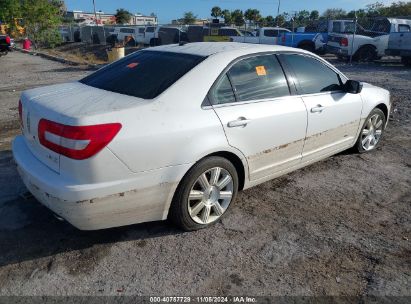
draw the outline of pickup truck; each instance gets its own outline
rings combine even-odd
[[[7,55],[7,54],[11,49],[11,38],[7,35],[0,35],[0,56]]]
[[[345,59],[351,56],[354,60],[361,61],[371,61],[380,58],[385,55],[385,51],[388,47],[389,34],[403,31],[410,28],[411,24],[411,20],[391,18],[377,18],[374,22],[370,30],[365,29],[359,24],[355,25],[352,21],[351,25],[346,27],[345,30],[339,33],[330,33],[327,44],[327,51],[335,54],[341,59]]]
[[[289,30],[284,28],[276,27],[262,27],[256,31],[256,36],[234,36],[230,37],[230,41],[235,42],[247,43],[260,44],[267,44],[274,45],[278,44],[279,40],[279,38],[283,33],[292,32]]]
[[[282,34],[279,41],[280,45],[299,48],[303,49],[320,54],[326,53],[326,47],[328,39],[328,33],[334,31],[339,32],[347,26],[347,23],[352,23],[352,21],[342,20],[331,20],[327,21],[321,21],[318,23],[311,26],[297,28],[297,32],[287,32]]]
[[[391,56],[400,56],[403,63],[408,66],[411,66],[411,34],[410,27],[404,27],[401,32],[397,32],[389,34],[388,47],[385,52],[386,55]]]

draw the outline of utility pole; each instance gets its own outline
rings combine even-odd
[[[96,9],[95,0],[93,0],[94,13],[95,17],[95,22],[97,26],[97,18]]]
[[[277,21],[277,27],[279,27],[279,20],[280,8],[281,0],[278,0],[277,15],[276,19]]]
[[[278,0],[277,16],[278,17],[280,13],[280,8],[281,0]]]

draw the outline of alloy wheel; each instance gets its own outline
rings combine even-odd
[[[361,144],[363,149],[367,151],[369,151],[375,148],[379,141],[381,137],[383,129],[383,119],[379,114],[375,114],[368,118],[368,119],[362,131],[361,138]]]
[[[214,167],[202,173],[194,183],[189,193],[188,200],[188,208],[189,214],[192,220],[199,224],[209,224],[219,219],[224,213],[226,211],[232,200],[233,194],[233,179],[228,171],[220,167]]]

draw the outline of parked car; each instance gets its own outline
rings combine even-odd
[[[7,55],[10,50],[11,52],[11,42],[12,42],[11,38],[7,35],[0,35],[0,56],[2,56]]]
[[[385,55],[385,51],[388,46],[389,33],[400,32],[402,27],[409,27],[411,24],[411,20],[390,18],[377,18],[372,26],[370,30],[364,29],[360,24],[355,25],[353,21],[351,25],[346,27],[343,33],[330,33],[327,45],[327,51],[335,54],[340,58],[344,59],[352,55],[354,60],[365,61],[371,61],[379,58]]]
[[[116,27],[114,32],[119,42],[127,43],[131,43],[135,45],[137,44],[137,39],[140,38],[141,40],[141,35],[139,31],[138,27]]]
[[[385,51],[386,55],[393,56],[400,56],[403,63],[408,66],[411,66],[411,36],[410,25],[400,27],[400,32],[391,33],[389,37],[388,46],[387,50]]]
[[[294,47],[303,49],[320,54],[326,54],[327,48],[328,36],[329,32],[335,32],[340,33],[346,28],[348,24],[353,24],[353,20],[324,20],[305,27],[299,27],[296,32],[286,32],[282,34],[279,40],[279,45]]]
[[[351,80],[325,60],[307,51],[286,47],[221,42],[162,46],[138,51],[75,82],[27,90],[22,93],[19,105],[22,133],[14,139],[12,149],[19,173],[30,192],[43,204],[79,229],[91,230],[151,221],[170,219],[186,230],[193,230],[209,226],[224,216],[236,197],[238,191],[257,185],[352,147],[361,152],[370,152],[377,147],[385,129],[390,111],[390,93],[386,90],[369,84]]]
[[[231,37],[231,41],[236,42],[248,43],[259,44],[269,44],[274,45],[278,44],[279,37],[284,33],[287,32],[292,32],[289,30],[284,28],[276,27],[265,27],[258,29],[256,32],[256,36],[243,36]]]

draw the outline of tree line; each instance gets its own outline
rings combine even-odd
[[[61,37],[57,29],[60,24],[61,24],[62,18],[66,11],[66,7],[64,1],[58,0],[0,0],[0,19],[1,23],[6,24],[10,33],[17,32],[18,26],[23,26],[25,30],[25,35],[31,39],[35,46],[39,45],[52,46],[52,47],[61,42]]]
[[[363,9],[347,11],[339,8],[331,8],[326,10],[320,15],[319,10],[302,10],[291,13],[284,12],[275,17],[271,15],[263,16],[258,9],[248,9],[244,11],[237,9],[231,11],[220,7],[216,6],[211,9],[211,17],[224,19],[224,23],[241,27],[247,24],[251,26],[273,26],[292,27],[305,26],[314,21],[332,19],[370,18],[381,16],[390,17],[398,17],[411,16],[411,2],[397,1],[388,6],[380,2],[376,2],[368,5]],[[193,12],[189,11],[184,13],[184,17],[178,20],[182,23],[187,24],[194,23],[197,17]]]

